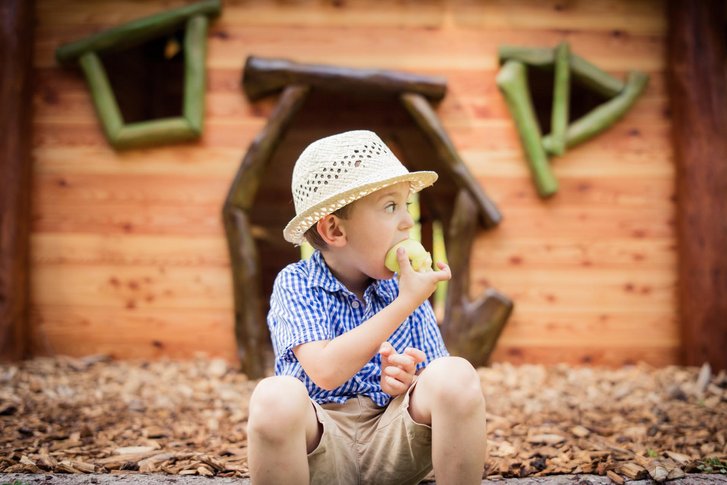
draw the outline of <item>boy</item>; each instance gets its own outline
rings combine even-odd
[[[452,277],[448,265],[438,262],[438,271],[414,272],[403,248],[398,250],[399,279],[383,265],[388,249],[406,238],[414,222],[406,209],[408,196],[436,182],[435,172],[409,172],[377,136],[371,131],[351,131],[318,140],[305,149],[294,165],[292,188],[297,216],[284,229],[285,240],[299,245],[304,237],[317,249],[309,260],[288,265],[275,280],[268,321],[276,357],[275,376],[261,380],[251,397],[248,428],[248,461],[253,484],[416,484],[434,468],[438,484],[480,484],[485,460],[485,405],[478,375],[467,360],[448,356],[428,300],[438,282]]]

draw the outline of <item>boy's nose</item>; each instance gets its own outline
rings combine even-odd
[[[407,230],[407,231],[414,226],[414,221],[411,215],[407,210],[404,214],[402,221],[400,225],[400,226],[402,230]]]

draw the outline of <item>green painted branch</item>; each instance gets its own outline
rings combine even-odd
[[[624,83],[577,55],[571,54],[569,62],[573,77],[592,90],[606,97],[610,98],[620,93],[624,88]],[[533,67],[552,67],[555,62],[555,55],[553,49],[523,47],[504,45],[499,47],[500,64],[510,60],[518,61]]]
[[[201,2],[138,19],[71,43],[63,45],[56,50],[56,60],[62,64],[69,64],[88,52],[100,52],[139,44],[158,35],[173,31],[190,17],[201,15],[213,16],[219,14],[221,10],[221,0],[206,0]]]
[[[123,119],[114,94],[104,68],[98,56],[92,52],[83,54],[80,58],[79,63],[87,80],[95,108],[101,121],[102,127],[105,133],[107,140],[113,145],[118,135],[124,124]]]
[[[565,143],[566,131],[568,123],[569,113],[570,83],[570,69],[569,65],[570,49],[568,43],[563,42],[556,48],[555,59],[555,74],[554,89],[551,124],[551,137],[553,141],[553,154],[562,155],[565,150]]]
[[[607,129],[622,117],[631,107],[644,90],[649,80],[648,74],[634,71],[629,73],[626,86],[622,93],[594,109],[586,115],[570,124],[566,133],[566,147],[570,148],[584,142]],[[549,135],[543,138],[542,143],[546,151],[553,154],[553,138]]]
[[[230,189],[224,207],[237,207],[247,210],[251,209],[265,166],[282,139],[283,135],[306,98],[310,88],[306,86],[291,85],[285,89],[275,109],[268,120],[267,124],[252,142],[243,160]]]
[[[525,65],[521,62],[509,60],[502,67],[496,78],[497,85],[503,93],[507,104],[515,123],[531,169],[531,173],[539,195],[543,197],[549,197],[558,191],[558,185],[548,161],[547,155],[541,143],[541,132],[536,118],[527,84],[526,71]]]
[[[495,204],[491,201],[475,178],[471,174],[466,165],[459,155],[452,142],[427,99],[417,93],[406,93],[399,98],[416,123],[431,142],[437,154],[436,160],[441,161],[445,169],[453,175],[457,184],[460,188],[465,189],[476,202],[480,215],[480,219],[484,228],[489,228],[495,226],[501,221],[502,217]]]
[[[446,91],[446,79],[438,76],[425,76],[401,72],[381,70],[345,68],[326,65],[303,64],[283,59],[262,58],[251,56],[246,59],[242,84],[245,92],[249,100],[256,100],[278,91],[290,84],[304,84],[319,89],[349,93],[366,92],[389,94],[399,94],[407,92],[418,93],[434,101],[438,101],[444,98]]]
[[[203,129],[204,110],[206,42],[208,23],[208,18],[202,15],[192,16],[187,22],[184,44],[185,64],[185,78],[183,108],[184,116],[189,122],[192,129],[199,137],[202,133]]]
[[[114,147],[118,149],[124,149],[155,145],[163,143],[187,141],[197,139],[198,135],[186,118],[182,117],[143,121],[124,125],[117,133],[111,142]]]

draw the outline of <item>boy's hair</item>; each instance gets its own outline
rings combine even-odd
[[[326,250],[328,247],[327,243],[323,240],[320,234],[317,230],[317,223],[312,226],[304,233],[304,237],[312,247],[320,251]],[[343,219],[347,220],[351,204],[347,204],[331,214]]]

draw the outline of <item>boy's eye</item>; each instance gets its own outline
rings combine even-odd
[[[385,208],[386,212],[390,213],[394,213],[396,211],[397,205],[397,204],[392,202],[392,203],[387,204],[387,205]]]

